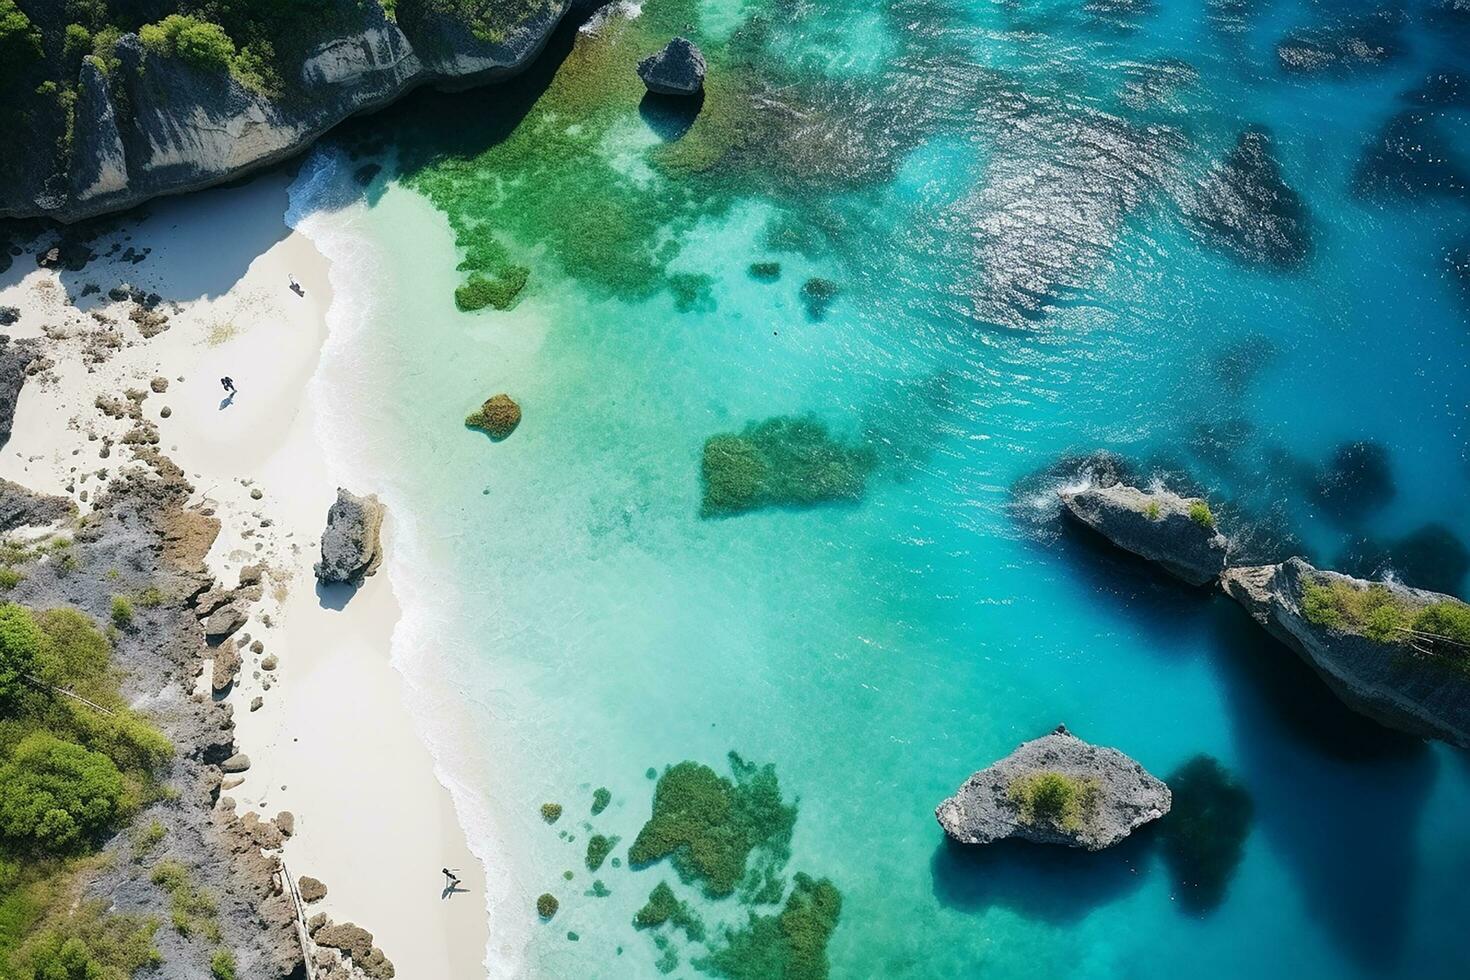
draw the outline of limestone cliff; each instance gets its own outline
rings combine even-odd
[[[1376,640],[1345,623],[1334,626],[1310,622],[1303,609],[1307,586],[1347,588],[1359,592],[1380,588],[1394,608],[1417,610],[1436,604],[1462,605],[1455,598],[1391,583],[1371,583],[1333,572],[1318,570],[1298,557],[1281,564],[1227,569],[1221,584],[1269,632],[1299,654],[1347,705],[1384,725],[1411,734],[1443,740],[1462,747],[1470,747],[1470,667],[1457,644],[1439,650],[1434,643],[1420,643],[1408,630],[1394,630],[1385,641]]]
[[[448,15],[421,12],[403,27],[374,4],[363,5],[359,29],[317,44],[301,62],[288,94],[276,100],[253,90],[229,73],[200,70],[178,59],[147,52],[135,34],[126,34],[116,46],[117,63],[106,76],[95,58],[84,59],[80,72],[66,174],[44,173],[34,167],[0,187],[0,218],[45,217],[67,222],[127,208],[154,197],[190,191],[225,182],[298,153],[326,131],[350,116],[379,109],[420,85],[460,88],[501,80],[531,63],[564,16],[583,0],[526,2],[526,16],[497,42],[486,41]]]

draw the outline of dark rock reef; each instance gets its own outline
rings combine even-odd
[[[1090,486],[1080,490],[1063,489],[1057,492],[1068,514],[1117,546],[1156,563],[1175,576],[1194,586],[1204,585],[1214,581],[1226,567],[1227,540],[1216,528],[1213,514],[1204,499],[1182,497],[1162,488],[1151,492],[1120,483],[1107,486]]]
[[[1061,844],[1096,852],[1118,843],[1140,826],[1168,814],[1172,801],[1170,789],[1131,758],[1114,749],[1092,745],[1072,735],[1063,724],[1048,735],[1021,744],[1012,754],[971,776],[955,793],[936,808],[936,818],[951,839],[964,844],[985,844],[1011,837],[1038,843]]]
[[[520,423],[522,414],[519,404],[507,394],[499,393],[486,400],[479,409],[466,417],[465,425],[485,432],[494,440],[499,441],[508,437]]]
[[[1298,557],[1281,564],[1231,568],[1222,577],[1222,585],[1267,631],[1298,653],[1348,706],[1386,726],[1411,734],[1470,748],[1470,607],[1451,596],[1409,588],[1392,582],[1376,583],[1317,569]]]
[[[1278,64],[1284,71],[1297,74],[1341,75],[1357,70],[1383,66],[1402,56],[1407,51],[1401,36],[1404,15],[1389,8],[1363,15],[1346,17],[1341,22],[1320,27],[1293,30],[1278,43],[1276,51]]]
[[[321,561],[314,566],[317,579],[323,584],[340,583],[360,585],[365,577],[374,573],[381,562],[380,530],[384,514],[383,506],[374,495],[357,496],[340,487],[336,502],[329,508],[326,525],[321,538]]]
[[[1285,269],[1297,268],[1308,259],[1312,246],[1310,215],[1302,197],[1286,183],[1273,153],[1271,137],[1264,128],[1251,127],[1241,132],[1233,149],[1213,166],[1185,210],[1192,223],[1223,249],[1245,262]]]
[[[660,51],[641,60],[637,67],[638,74],[650,93],[669,96],[693,96],[702,91],[707,68],[705,58],[697,46],[684,37],[675,37]]]
[[[430,0],[399,0],[391,17],[376,3],[331,0],[315,6],[295,32],[269,23],[255,26],[278,33],[268,64],[244,58],[248,28],[237,29],[234,39],[217,27],[227,55],[212,65],[195,50],[169,51],[126,31],[101,55],[86,55],[72,78],[65,63],[48,55],[52,33],[60,51],[61,17],[37,8],[34,55],[0,73],[6,108],[21,116],[35,136],[0,166],[0,217],[46,217],[67,221],[124,209],[156,196],[184,192],[218,184],[292,156],[347,117],[379,109],[420,85],[460,88],[501,80],[527,67],[576,0],[533,0],[517,5],[485,5],[477,12]],[[225,10],[224,23],[250,13]],[[63,109],[68,96],[74,99],[74,113]]]

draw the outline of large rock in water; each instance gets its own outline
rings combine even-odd
[[[1191,221],[1217,245],[1244,261],[1284,269],[1299,267],[1310,256],[1312,245],[1310,215],[1302,197],[1286,183],[1272,149],[1272,140],[1266,130],[1253,126],[1241,132],[1233,149],[1210,169],[1187,208]]]
[[[315,575],[322,584],[339,583],[360,584],[365,577],[375,572],[381,561],[380,531],[384,512],[383,506],[374,495],[357,496],[340,487],[336,502],[329,508],[326,527],[321,538],[322,560],[315,565]]]
[[[1057,843],[1097,852],[1126,838],[1133,830],[1168,813],[1172,800],[1169,788],[1132,759],[1115,749],[1092,745],[1072,735],[1064,725],[1044,737],[1022,743],[1013,753],[972,775],[958,790],[936,808],[936,818],[948,836],[964,844],[985,844],[1011,837],[1039,843]],[[1032,790],[1038,779],[1052,780],[1054,785],[1071,785],[1076,791],[1075,806],[1050,810],[1036,802]],[[1059,818],[1048,816],[1047,812],[1068,814]]]
[[[1461,747],[1470,747],[1470,651],[1461,644],[1436,644],[1403,629],[1390,629],[1385,640],[1372,639],[1363,628],[1339,616],[1335,625],[1318,610],[1310,621],[1304,607],[1308,586],[1361,593],[1372,589],[1373,606],[1410,614],[1437,605],[1470,617],[1470,609],[1453,597],[1387,582],[1374,583],[1315,568],[1299,557],[1280,564],[1231,568],[1222,577],[1224,592],[1236,599],[1259,624],[1302,657],[1349,707],[1388,727],[1413,735],[1440,739]]]
[[[697,46],[683,37],[675,37],[660,51],[641,60],[637,68],[638,74],[650,92],[661,95],[690,96],[697,94],[702,90],[707,67],[704,57]]]
[[[1186,498],[1162,489],[1150,493],[1122,483],[1104,487],[1092,486],[1079,490],[1059,489],[1058,494],[1068,514],[1103,536],[1117,546],[1156,563],[1180,579],[1197,586],[1213,582],[1226,567],[1228,541],[1217,530],[1207,504],[1201,498]]]

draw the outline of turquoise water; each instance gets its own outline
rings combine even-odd
[[[719,71],[786,72],[759,92],[801,122],[710,171],[680,172],[657,155],[670,131],[615,91],[588,117],[543,75],[514,90],[419,98],[344,143],[388,168],[363,189],[343,148],[317,153],[293,189],[296,216],[334,261],[333,335],[319,391],[341,467],[388,499],[399,525],[391,574],[406,608],[395,652],[426,708],[448,703],[454,724],[425,720],[491,880],[492,972],[561,977],[659,975],[660,949],[630,921],[655,884],[667,880],[715,924],[744,920],[738,900],[706,901],[667,867],[583,869],[588,827],[630,843],[650,813],[654,770],[690,758],[724,772],[727,751],[773,767],[799,812],[786,870],[831,879],[844,901],[827,953],[833,977],[1458,977],[1470,971],[1463,935],[1470,870],[1470,770],[1461,752],[1399,740],[1341,708],[1310,672],[1222,600],[1193,594],[1061,527],[1052,491],[1080,474],[1063,456],[1111,449],[1139,470],[1206,491],[1244,550],[1263,559],[1294,553],[1465,593],[1466,487],[1467,311],[1444,255],[1470,232],[1456,165],[1470,172],[1470,99],[1431,113],[1450,158],[1391,178],[1416,193],[1362,191],[1359,156],[1431,70],[1469,70],[1470,29],[1411,7],[1395,61],[1339,74],[1285,75],[1273,47],[1289,29],[1343,20],[1338,8],[1274,4],[1034,5],[814,4],[795,12],[706,0],[687,27],[715,55],[704,119],[681,138],[698,147],[724,109]],[[1151,832],[1100,855],[947,847],[931,812],[968,774],[1061,722],[1165,775],[1201,752],[1217,758],[1251,795],[1254,818],[1221,902],[1201,909],[1170,871]],[[703,441],[779,415],[812,415],[876,455],[860,502],[700,518]],[[1310,258],[1289,270],[1235,257],[1183,217],[1193,188],[1247,124],[1268,126],[1283,174],[1310,208]],[[464,226],[487,229],[531,278],[512,310],[462,313],[454,305]],[[1363,441],[1380,447],[1392,487],[1357,486],[1357,510],[1317,491],[1337,446]],[[584,262],[583,243],[616,226],[619,260],[652,240],[653,271],[632,286]],[[496,391],[511,392],[526,412],[514,436],[493,444],[459,421]],[[527,131],[597,135],[558,159],[516,147]],[[824,316],[812,317],[800,289],[813,276],[840,286]],[[550,48],[569,73],[593,42],[568,35]],[[700,949],[677,939],[675,976],[700,976]],[[552,923],[535,921],[534,896],[549,890],[562,902]],[[774,284],[747,273],[755,261],[782,263]],[[1176,84],[1139,86],[1162,58]],[[536,810],[549,799],[568,808],[554,828]],[[596,786],[614,794],[606,813],[587,814]],[[468,160],[452,184],[433,184],[447,161]],[[1401,541],[1434,523],[1436,549]]]

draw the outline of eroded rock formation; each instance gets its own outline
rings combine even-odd
[[[365,577],[374,573],[381,562],[380,530],[384,513],[383,506],[374,495],[357,496],[339,487],[337,499],[328,511],[327,524],[321,539],[321,561],[315,564],[315,573],[321,584],[344,583],[359,585]]]
[[[1120,482],[1109,486],[1089,486],[1080,490],[1064,489],[1057,491],[1067,513],[1119,547],[1156,563],[1180,579],[1197,586],[1213,582],[1226,567],[1227,540],[1216,528],[1213,515],[1203,499],[1182,497],[1167,490],[1144,491]]]

